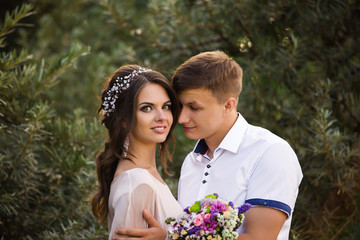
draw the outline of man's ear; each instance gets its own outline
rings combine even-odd
[[[233,97],[229,97],[225,102],[225,111],[227,112],[231,112],[235,110],[236,112],[237,104],[237,99]]]

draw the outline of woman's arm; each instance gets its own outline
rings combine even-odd
[[[110,237],[112,237],[114,233],[117,228],[125,228],[148,229],[148,224],[143,217],[142,212],[145,209],[152,215],[156,217],[155,208],[156,191],[149,185],[144,183],[137,186],[128,196],[128,199],[125,203],[124,199],[119,199],[114,205],[114,209],[115,209],[113,221],[111,225]]]

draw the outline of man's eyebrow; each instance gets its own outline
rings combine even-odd
[[[190,101],[192,102],[187,102],[186,105],[198,104],[197,103],[196,101]]]

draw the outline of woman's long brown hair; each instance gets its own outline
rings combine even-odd
[[[168,149],[168,145],[170,141],[175,142],[172,133],[176,125],[180,110],[179,103],[175,93],[169,81],[161,74],[155,71],[147,71],[133,77],[129,88],[119,94],[115,104],[115,111],[103,116],[102,122],[108,130],[109,138],[104,147],[104,150],[99,153],[96,158],[96,168],[99,185],[97,190],[90,200],[93,214],[98,218],[101,223],[105,223],[108,213],[108,203],[110,191],[110,187],[119,161],[123,159],[123,152],[126,151],[124,147],[125,141],[135,122],[135,110],[139,92],[146,84],[151,83],[160,85],[165,89],[172,103],[171,108],[173,118],[173,122],[168,135],[165,141],[159,144],[161,164],[165,173],[168,174],[167,167],[167,161],[172,159]],[[116,77],[123,77],[129,75],[135,70],[140,68],[140,66],[134,65],[125,65],[116,70],[112,76],[105,85],[101,95],[102,104],[106,95],[107,91],[113,87]],[[97,112],[104,111],[103,106],[101,105]]]

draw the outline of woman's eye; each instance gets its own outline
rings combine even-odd
[[[141,107],[141,111],[146,112],[151,111],[151,107],[150,106],[146,106],[142,108]]]
[[[168,105],[164,105],[163,108],[165,110],[170,110],[171,109],[171,105],[169,103]]]

